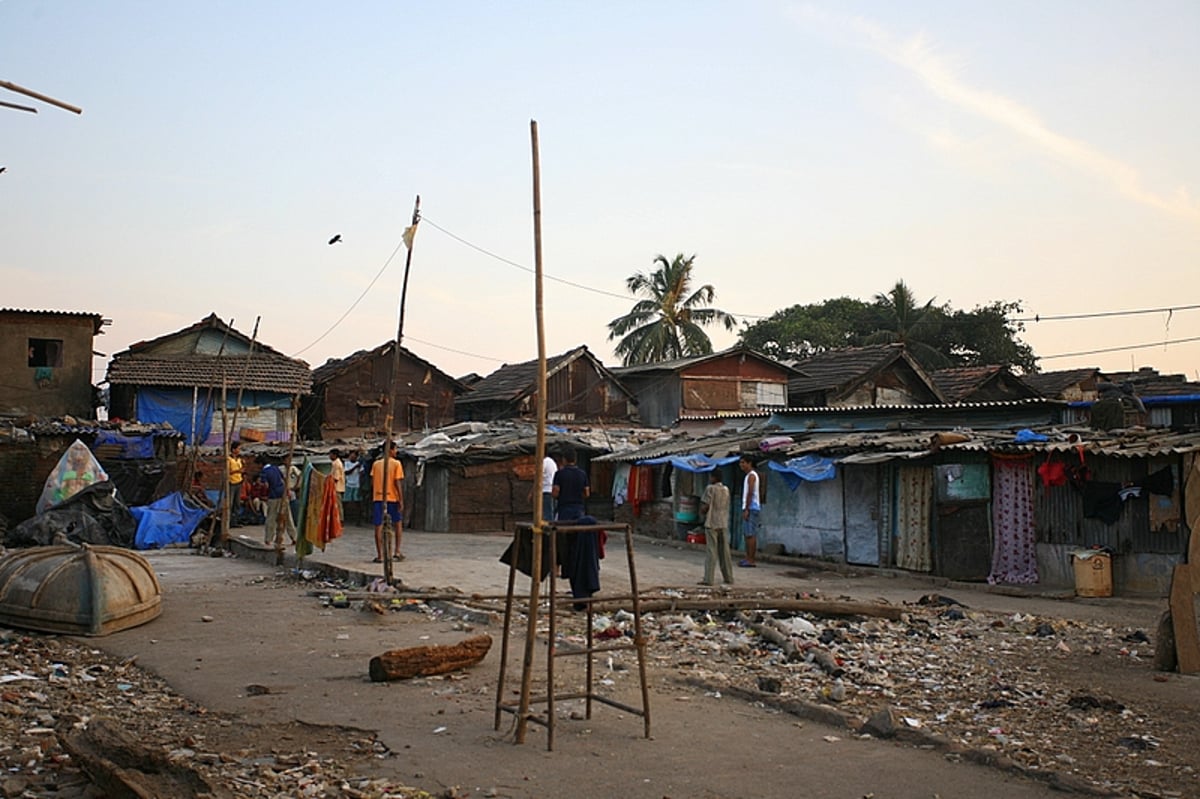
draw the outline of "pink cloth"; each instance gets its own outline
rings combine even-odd
[[[1036,584],[1039,580],[1036,553],[1036,542],[1033,507],[1035,476],[1032,459],[993,458],[992,518],[994,541],[991,570],[988,583]]]

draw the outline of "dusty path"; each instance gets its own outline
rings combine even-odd
[[[1049,796],[1053,792],[1043,784],[927,750],[869,739],[784,713],[766,705],[689,686],[686,681],[704,668],[704,656],[678,659],[651,648],[652,739],[643,739],[641,720],[600,705],[588,721],[569,702],[561,705],[554,752],[546,752],[544,730],[532,724],[526,745],[512,745],[509,715],[498,733],[493,728],[499,641],[481,666],[451,678],[374,685],[365,679],[368,658],[388,648],[459,640],[473,630],[499,635],[499,623],[475,626],[452,616],[415,611],[381,614],[324,607],[295,582],[278,579],[272,565],[240,559],[209,559],[175,551],[151,555],[165,588],[165,611],[156,622],[97,641],[99,645],[161,675],[184,695],[216,711],[244,719],[247,724],[300,721],[375,730],[393,755],[369,762],[377,772],[435,792],[455,787],[455,795],[531,797],[814,797]],[[501,593],[508,572],[495,561],[506,538],[407,533],[401,576],[409,585],[455,587],[467,593]],[[739,590],[785,588],[790,592],[909,602],[931,589],[927,583],[884,577],[854,578],[767,564],[738,572]],[[960,591],[960,601],[1002,612],[1114,620],[1148,628],[1158,611],[1154,602],[1081,603]],[[641,587],[694,587],[703,559],[698,552],[639,544],[637,565]],[[369,532],[353,528],[321,558],[344,568],[371,571]],[[1197,702],[1197,681],[1152,683],[1146,673],[1148,689],[1167,693],[1160,701]],[[619,668],[605,674],[619,699],[637,705],[635,671]],[[606,593],[623,591],[623,559],[611,557],[602,576]],[[508,687],[515,690],[520,638],[515,639]]]

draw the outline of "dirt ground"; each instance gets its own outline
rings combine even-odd
[[[501,627],[498,602],[469,600],[452,605],[413,603],[385,612],[329,606],[311,592],[320,584],[261,562],[171,552],[150,555],[164,587],[164,615],[150,624],[94,641],[10,633],[0,651],[23,652],[72,648],[69,658],[106,663],[113,675],[145,670],[129,682],[145,701],[128,707],[130,689],[109,702],[104,678],[62,701],[80,704],[66,722],[104,713],[123,717],[147,744],[168,751],[234,796],[373,796],[532,797],[878,797],[1046,797],[1064,788],[1117,795],[1199,796],[1200,740],[1193,716],[1200,703],[1200,680],[1152,672],[1148,646],[1122,638],[1130,631],[1155,632],[1156,603],[1083,603],[956,592],[970,609],[964,619],[946,618],[945,608],[911,608],[914,618],[901,623],[849,619],[828,627],[840,639],[853,697],[822,699],[831,682],[806,662],[784,663],[760,641],[745,639],[731,616],[659,613],[648,626],[651,737],[644,738],[642,718],[599,704],[588,719],[579,700],[558,703],[554,751],[546,751],[546,729],[530,723],[525,745],[513,744],[514,717],[505,713],[494,730]],[[368,659],[388,649],[456,641],[484,631],[496,642],[482,665],[447,677],[372,684],[366,676]],[[765,564],[737,593],[749,596],[841,595],[913,603],[928,585],[862,579]],[[648,592],[697,597],[698,553],[667,548],[643,556]],[[601,690],[630,706],[640,706],[636,663],[625,653],[596,661]],[[892,706],[901,724],[932,735],[887,741],[858,735],[837,718],[861,718],[881,706]],[[9,770],[25,782],[0,792],[4,796],[102,796],[67,777],[54,793],[40,777]],[[522,620],[511,639],[506,698],[516,699],[524,630]],[[580,684],[583,658],[559,658],[558,688]],[[917,690],[900,684],[909,656],[929,661]],[[559,630],[568,645],[582,636],[583,615],[567,613]],[[25,683],[9,683],[4,709],[22,702]],[[882,666],[857,652],[879,654],[887,644],[892,661]],[[1055,626],[1055,635],[1037,636],[1027,628],[1041,621]],[[423,555],[414,545],[406,570]],[[782,683],[763,690],[765,674]]]

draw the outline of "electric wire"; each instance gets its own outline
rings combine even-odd
[[[1007,323],[1036,323],[1054,321],[1066,321],[1165,313],[1172,315],[1176,312],[1200,310],[1200,304],[1084,313],[1023,316],[1007,318]],[[312,348],[336,329],[362,301],[380,278],[404,244],[402,238],[372,279],[350,306],[319,336],[293,355],[298,356]],[[490,258],[530,274],[535,274],[535,270],[480,246],[442,226],[423,215],[421,220],[451,239]],[[1038,356],[1039,360],[1045,360],[1115,352],[1193,342],[1200,338],[1181,339],[1129,345],[1085,351]],[[551,275],[543,274],[546,279],[581,290],[626,301],[631,297]],[[503,359],[444,346],[409,336],[409,339],[430,347],[465,356],[503,364]],[[768,319],[771,315],[752,314],[729,312],[731,316],[744,319]],[[953,324],[951,320],[942,319],[939,324]]]
[[[1118,352],[1177,344],[1191,343],[1200,341],[1200,336],[1187,338],[1113,347],[1043,356],[1037,356],[1039,360],[1048,360],[1062,358]]]
[[[341,324],[366,296],[390,264],[404,244],[403,237],[372,279],[350,306],[346,310],[330,327],[313,341],[303,348],[295,352],[292,356],[298,356],[310,349],[326,337]]]

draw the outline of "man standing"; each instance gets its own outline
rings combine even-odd
[[[719,468],[714,468],[710,474],[710,481],[703,494],[699,509],[704,517],[704,525],[706,544],[706,560],[702,585],[712,586],[714,577],[714,568],[719,562],[723,583],[730,584],[734,582],[732,574],[732,563],[728,533],[728,526],[730,511],[730,494],[728,488],[723,484]]]
[[[330,479],[334,480],[334,488],[337,496],[338,512],[338,516],[339,522],[344,522],[344,508],[343,504],[346,487],[346,471],[338,449],[334,449],[330,451],[331,465]]]
[[[394,560],[401,561],[405,559],[401,553],[402,523],[404,502],[403,497],[403,469],[401,463],[396,459],[397,445],[393,442],[388,442],[385,451],[389,454],[376,460],[371,469],[373,496],[372,517],[377,555],[373,562],[382,564],[384,556],[384,548],[383,529],[385,510],[393,528],[394,544],[392,551]]]
[[[558,465],[555,459],[550,453],[546,453],[542,463],[541,480],[542,521],[554,521],[554,478],[558,470]]]
[[[357,451],[351,451],[348,456],[348,462],[344,464],[345,472],[345,493],[344,500],[350,503],[356,522],[361,521],[362,513],[359,503],[362,498],[360,491],[360,480],[363,468]]]
[[[567,449],[562,455],[564,462],[563,468],[557,470],[553,478],[552,495],[557,504],[557,521],[573,521],[585,515],[585,501],[590,495],[589,479],[585,471],[576,465],[576,452],[572,449]]]
[[[746,557],[738,563],[739,567],[756,567],[757,533],[760,508],[759,483],[759,477],[749,456],[744,454],[739,461],[739,465],[744,475],[742,498],[742,530],[745,541],[745,547]]]
[[[239,519],[241,511],[241,494],[244,478],[244,464],[240,454],[240,442],[235,441],[230,444],[227,462],[228,480],[227,493],[230,516],[230,527],[236,527],[241,526]]]
[[[266,462],[260,472],[260,479],[267,484],[267,503],[264,518],[265,525],[264,542],[281,548],[283,535],[285,531],[294,546],[296,539],[294,521],[287,500],[286,484],[282,471],[275,462]]]

